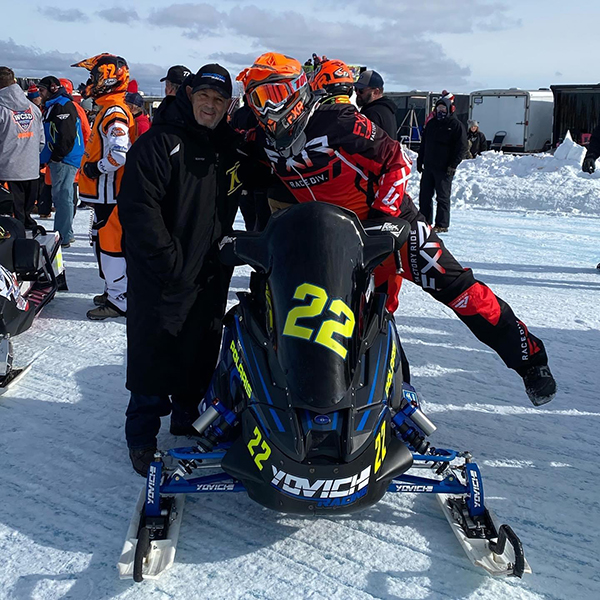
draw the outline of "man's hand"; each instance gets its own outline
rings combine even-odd
[[[84,175],[90,179],[97,179],[100,177],[101,173],[97,165],[97,162],[86,162],[83,167],[83,171]]]
[[[583,162],[582,167],[582,171],[587,173],[592,174],[595,172],[595,164],[596,160],[592,157],[586,157]]]
[[[448,167],[447,171],[447,175],[453,177],[456,172],[456,168],[450,167]]]

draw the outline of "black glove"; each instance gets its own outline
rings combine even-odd
[[[447,171],[447,175],[451,177],[453,177],[456,171],[456,168],[450,167],[448,167]]]
[[[592,157],[586,157],[583,162],[582,167],[582,171],[587,173],[592,174],[595,172],[595,165],[596,159]]]
[[[418,172],[421,173],[423,172],[423,163],[418,161],[417,162],[417,167],[416,167]]]
[[[97,162],[86,162],[83,167],[83,171],[84,175],[90,179],[97,179],[100,177],[101,173],[97,165]]]

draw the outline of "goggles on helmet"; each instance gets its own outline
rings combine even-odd
[[[253,108],[258,112],[264,115],[268,110],[277,111],[284,107],[287,101],[303,87],[307,84],[306,74],[304,72],[293,80],[264,84],[257,87],[250,91],[248,95],[249,100]]]

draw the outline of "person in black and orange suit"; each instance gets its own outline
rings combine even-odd
[[[104,53],[79,62],[71,66],[85,68],[91,72],[82,95],[86,98],[91,97],[102,108],[97,116],[83,157],[79,183],[81,200],[94,205],[94,221],[92,233],[101,276],[105,283],[105,291],[92,299],[97,308],[87,311],[87,317],[92,320],[101,320],[125,315],[127,307],[126,295],[127,279],[125,259],[122,248],[122,229],[118,218],[117,199],[127,152],[135,139],[135,121],[124,99],[129,81],[129,71],[125,59],[111,54]]]
[[[353,105],[342,103],[319,103],[319,98],[310,89],[305,73],[297,60],[278,53],[265,53],[237,76],[244,84],[247,97],[261,127],[247,135],[248,151],[267,160],[280,178],[299,202],[325,201],[354,211],[361,221],[385,223],[399,217],[411,223],[409,242],[402,247],[402,262],[407,267],[401,276],[414,282],[437,300],[450,307],[478,339],[496,351],[508,367],[517,371],[524,381],[527,394],[535,406],[551,401],[556,391],[556,383],[548,367],[548,361],[543,342],[528,331],[524,323],[517,318],[508,304],[499,298],[484,284],[475,279],[471,270],[463,268],[447,249],[419,212],[405,189],[412,166],[400,144],[358,112]],[[397,305],[394,283],[396,268],[385,263],[375,272],[376,286],[388,285],[388,307],[392,312]]]

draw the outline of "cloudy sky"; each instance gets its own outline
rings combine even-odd
[[[597,35],[600,18],[600,2],[553,0],[458,0],[310,0],[292,3],[288,0],[223,0],[168,4],[169,0],[132,0],[113,3],[64,0],[31,1],[19,8],[15,0],[0,0],[3,25],[0,29],[0,65],[10,66],[19,77],[53,75],[69,77],[77,84],[87,78],[86,71],[68,67],[77,60],[103,52],[118,54],[127,59],[132,74],[146,93],[161,93],[160,79],[170,65],[183,64],[195,71],[206,62],[220,62],[234,75],[268,49],[285,53],[303,61],[314,52],[376,69],[384,76],[387,90],[442,90],[468,92],[476,89],[514,87],[534,89],[560,83],[596,83],[600,81],[600,52]]]

